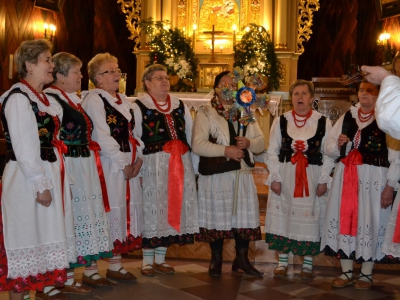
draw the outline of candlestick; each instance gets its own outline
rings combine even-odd
[[[236,25],[235,23],[232,27],[233,31],[233,43],[232,41],[233,47],[233,51],[236,43]]]
[[[193,26],[193,33],[192,37],[193,41],[192,43],[193,47],[193,51],[195,52],[195,44],[196,42],[195,35],[197,27],[197,26],[195,23]]]

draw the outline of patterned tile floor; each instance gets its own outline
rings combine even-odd
[[[176,273],[172,275],[157,274],[152,278],[145,277],[140,274],[141,261],[137,259],[124,259],[124,267],[134,273],[138,280],[135,284],[121,283],[112,288],[97,288],[92,295],[86,296],[71,295],[71,300],[101,299],[105,300],[140,299],[146,300],[150,299],[159,300],[169,299],[180,300],[203,299],[229,300],[234,299],[239,300],[262,299],[279,299],[339,300],[358,299],[367,300],[400,299],[400,278],[398,271],[376,270],[374,274],[374,286],[369,290],[355,290],[353,284],[341,289],[331,287],[330,281],[340,273],[338,268],[315,267],[314,272],[315,276],[314,280],[302,280],[299,275],[301,266],[289,267],[287,278],[278,278],[273,276],[274,264],[258,264],[257,268],[266,274],[261,278],[254,278],[244,275],[233,275],[230,270],[231,263],[224,263],[222,276],[218,279],[208,277],[208,262],[196,260],[168,260],[169,263],[175,267]],[[105,274],[108,262],[99,262],[100,273]],[[8,299],[7,293],[0,293],[0,300]],[[80,281],[82,270],[78,270],[75,278]],[[35,299],[33,294],[30,299]]]

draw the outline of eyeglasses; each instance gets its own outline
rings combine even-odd
[[[120,69],[115,69],[111,70],[108,70],[98,74],[98,75],[109,74],[114,75],[115,73],[120,74],[122,73]]]
[[[151,78],[150,77],[150,81],[151,79],[155,79],[159,81],[167,80],[168,82],[170,79],[170,77],[166,76],[164,77],[160,76],[156,76]]]

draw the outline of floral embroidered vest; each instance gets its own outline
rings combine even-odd
[[[128,125],[129,121],[117,110],[113,107],[110,104],[100,93],[99,96],[103,101],[106,114],[106,121],[110,129],[110,135],[117,141],[120,146],[120,152],[131,152],[129,140],[129,134]],[[132,116],[131,122],[132,126],[132,131],[134,127],[134,122],[133,111],[129,110]]]
[[[373,121],[373,122],[361,130],[361,140],[358,149],[362,156],[363,164],[366,164],[381,167],[389,167],[390,164],[388,160],[388,147],[386,143],[386,134],[381,130],[378,127],[376,120]],[[355,129],[348,137],[353,141],[358,128],[357,122],[352,116],[351,112],[347,111],[344,117],[343,124],[347,123],[350,127]],[[354,143],[352,143],[352,150],[354,147]]]
[[[163,147],[168,141],[172,140],[172,135],[164,113],[162,113],[155,109],[148,109],[140,100],[136,100],[136,103],[141,110],[143,118],[142,124],[143,132],[141,138],[145,146],[143,153],[145,155],[163,151]],[[173,121],[174,130],[179,140],[180,140],[189,146],[186,139],[185,124],[185,111],[183,102],[179,100],[179,106],[170,113],[170,115]]]
[[[318,121],[317,129],[314,136],[307,140],[308,148],[305,154],[307,156],[309,164],[321,166],[323,164],[322,160],[323,156],[321,152],[321,146],[322,140],[325,135],[326,125],[326,117],[322,116]],[[292,142],[293,138],[288,135],[287,130],[287,126],[288,122],[284,115],[280,115],[280,125],[282,140],[279,156],[279,161],[283,163],[284,162],[289,162],[294,152],[291,147]]]
[[[54,152],[52,143],[53,139],[53,134],[55,129],[55,125],[52,116],[44,112],[39,111],[37,104],[29,99],[29,96],[18,88],[16,88],[10,92],[3,102],[2,106],[1,117],[2,124],[5,137],[6,141],[7,150],[5,162],[7,163],[11,160],[16,161],[16,157],[13,148],[11,138],[9,134],[8,124],[5,115],[5,108],[7,104],[8,100],[10,96],[16,93],[20,93],[26,96],[31,105],[37,121],[38,131],[38,137],[40,141],[40,153],[42,161],[54,162],[58,160]],[[12,116],[17,118],[19,116]]]
[[[52,97],[62,106],[63,110],[63,119],[61,125],[59,136],[59,139],[63,141],[68,148],[68,153],[64,154],[67,157],[90,157],[91,154],[88,146],[89,142],[87,138],[87,125],[84,117],[82,113],[72,107],[66,102],[60,98],[58,94],[52,93],[45,93]],[[90,121],[92,120],[88,117]]]

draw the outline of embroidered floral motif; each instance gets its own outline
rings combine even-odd
[[[69,122],[64,126],[66,127],[61,127],[60,132],[61,139],[65,141],[67,145],[78,145],[82,144],[81,135],[81,127],[80,125],[76,126],[73,122]]]
[[[107,118],[107,124],[110,125],[111,123],[115,125],[116,123],[117,125],[117,117],[114,115],[109,115]]]
[[[166,129],[160,128],[160,121],[158,121],[155,123],[152,121],[151,121],[147,123],[143,123],[143,127],[147,129],[149,132],[149,142],[157,142],[161,140],[162,140],[162,136],[159,135],[159,133],[164,131]],[[158,114],[156,111],[153,115],[153,113],[151,110],[147,110],[146,115],[148,116],[148,120],[151,120],[156,119],[154,118],[158,116]]]
[[[372,131],[371,135],[368,136],[368,140],[366,144],[365,143],[365,148],[369,150],[372,153],[379,153],[381,149],[383,143],[382,139],[382,135],[379,133],[382,132],[378,129]]]
[[[320,252],[320,242],[303,241],[299,241],[292,239],[287,238],[283,236],[272,234],[266,233],[266,241],[270,250],[275,250],[282,251],[286,253],[292,252],[295,255],[302,255],[300,256],[309,255],[318,255]]]

